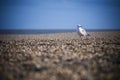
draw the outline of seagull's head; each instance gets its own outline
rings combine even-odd
[[[81,27],[83,26],[79,24],[76,26]]]
[[[78,24],[77,26],[78,28],[82,28],[82,25]]]

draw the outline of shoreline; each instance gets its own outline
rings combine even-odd
[[[84,36],[83,36],[79,36],[77,32],[66,32],[62,33],[57,33],[43,34],[0,34],[0,40],[22,40],[37,39],[41,39],[39,40],[43,39],[47,40],[46,39],[50,40],[48,39],[52,40],[57,39],[61,40],[68,39],[68,40],[71,39],[79,39],[83,37],[84,37]],[[103,38],[107,39],[110,38],[108,39],[112,38],[111,39],[117,36],[118,38],[120,35],[120,31],[104,31],[106,32],[102,31],[100,32],[89,32],[87,33],[91,36],[85,36],[85,37],[86,37],[90,38],[89,37],[93,38],[97,37],[98,38]]]

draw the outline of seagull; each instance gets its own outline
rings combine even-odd
[[[82,27],[82,26],[78,24],[77,26],[78,28],[79,33],[83,35],[84,36],[88,35],[85,29],[83,28]]]

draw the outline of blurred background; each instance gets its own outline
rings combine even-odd
[[[86,29],[120,29],[120,0],[1,0],[0,3],[0,29],[75,29],[77,28],[76,25],[79,24],[83,25]]]

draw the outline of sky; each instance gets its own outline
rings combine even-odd
[[[75,29],[78,27],[75,25],[79,24],[83,26],[84,28],[89,29],[120,29],[120,1],[118,0],[0,0],[0,29]]]

